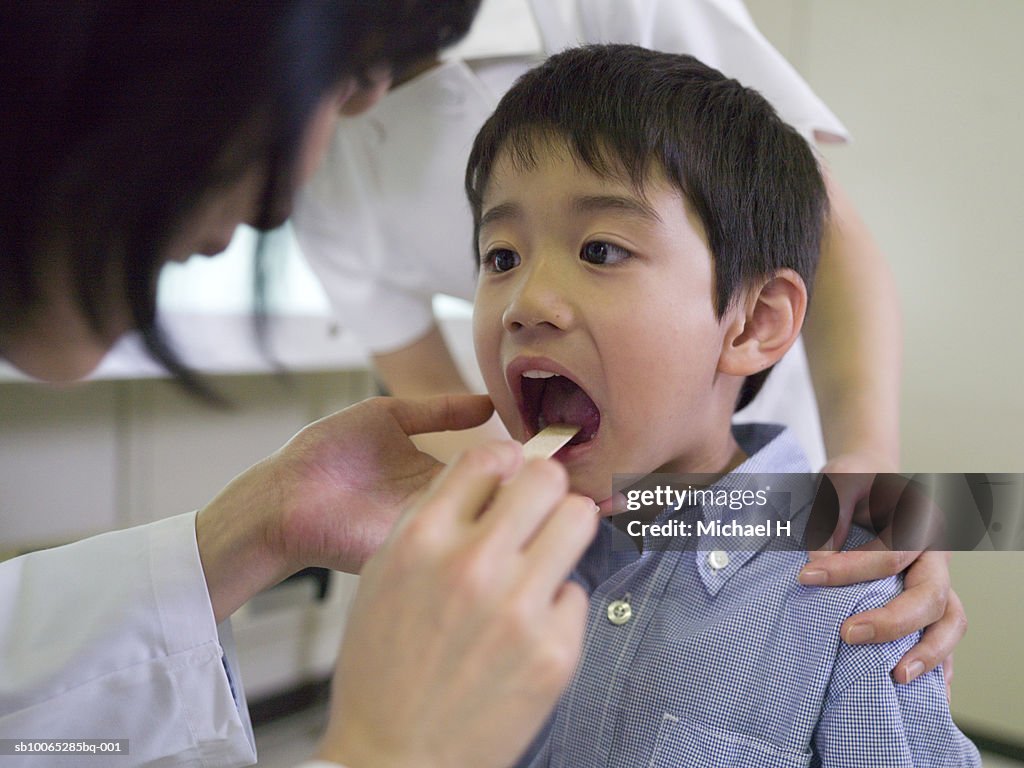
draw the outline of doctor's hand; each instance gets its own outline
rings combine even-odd
[[[904,574],[904,591],[887,605],[849,617],[840,629],[844,642],[854,644],[890,642],[923,629],[921,640],[902,657],[890,674],[897,683],[908,683],[942,663],[948,697],[953,674],[953,651],[966,632],[967,622],[963,605],[952,588],[948,563],[950,553],[916,548],[894,549],[892,525],[897,512],[908,512],[902,492],[906,482],[899,475],[865,471],[878,462],[867,462],[857,456],[847,455],[831,460],[823,469],[835,491],[839,513],[832,539],[824,549],[808,553],[810,562],[800,571],[799,579],[804,585],[839,586]],[[826,551],[841,548],[853,522],[880,533],[878,537],[855,549],[844,552]],[[930,537],[926,529],[931,527],[926,514],[914,520],[913,532],[920,531]]]
[[[552,461],[532,461],[512,476],[522,463],[521,446],[508,442],[488,444],[468,451],[447,470],[396,527],[391,538],[363,570],[335,673],[330,720],[317,756],[355,768],[503,766],[514,762],[544,721],[573,670],[579,654],[587,608],[585,591],[565,579],[597,530],[596,510],[592,500],[568,494],[565,470]]]
[[[473,427],[487,420],[493,409],[488,397],[466,395],[414,400],[373,397],[307,426],[274,454],[240,474],[196,516],[196,536],[216,620],[225,619],[253,595],[305,567],[317,565],[356,573],[385,539],[398,516],[444,467],[414,446],[409,435]]]

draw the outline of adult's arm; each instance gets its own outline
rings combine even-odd
[[[0,738],[63,739],[128,738],[129,754],[118,762],[128,767],[161,760],[161,765],[248,765],[254,758],[240,680],[226,671],[233,661],[228,641],[216,626],[251,596],[309,563],[356,571],[384,539],[402,508],[441,470],[441,464],[417,451],[406,436],[417,431],[471,426],[489,417],[492,408],[485,397],[463,397],[415,403],[379,399],[362,403],[307,427],[282,449],[238,477],[205,510],[12,559],[0,564]]]
[[[398,349],[373,355],[372,359],[375,370],[390,393],[399,397],[427,397],[441,394],[468,393],[469,389],[455,363],[450,350],[438,326],[434,323],[426,333]]]
[[[831,213],[804,335],[830,461],[824,466],[839,494],[842,515],[833,540],[836,547],[844,540],[852,519],[870,526],[863,504],[857,517],[857,506],[868,495],[875,472],[895,471],[899,461],[899,412],[902,330],[897,292],[891,271],[861,217],[840,184],[826,171]],[[801,576],[803,583],[836,586],[890,576],[905,571],[905,591],[887,605],[846,619],[841,634],[848,643],[889,642],[924,627],[922,639],[905,654],[891,673],[897,682],[907,683],[944,661],[947,684],[952,674],[952,651],[967,629],[963,606],[951,587],[945,552],[890,552],[878,538],[857,551],[838,554],[813,553]]]
[[[831,457],[860,453],[875,466],[873,471],[895,470],[899,462],[900,389],[903,341],[899,298],[890,267],[846,192],[825,168],[831,210],[804,332],[808,360],[822,421],[827,454]]]
[[[475,284],[471,218],[466,207],[463,186],[464,160],[477,130],[494,106],[484,86],[464,63],[454,62],[421,70],[412,82],[395,87],[370,115],[340,122],[329,158],[299,198],[292,221],[305,258],[323,286],[341,326],[353,334],[372,356],[374,370],[390,394],[403,398],[470,392],[438,326],[432,303],[435,293],[471,299]],[[460,450],[488,438],[508,437],[496,420],[485,429],[445,435],[434,434],[417,439],[417,445],[442,460],[449,460]],[[455,105],[452,94],[461,94]]]
[[[34,553],[0,563],[0,738],[35,740],[128,739],[128,754],[116,759],[125,766],[150,764],[231,766],[251,764],[256,758],[243,699],[236,702],[224,664],[233,660],[225,655],[207,593],[195,537],[194,512],[148,525],[95,537],[70,545]],[[93,757],[24,756],[24,765],[83,764]]]

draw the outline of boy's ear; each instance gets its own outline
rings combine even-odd
[[[803,279],[794,270],[784,269],[777,272],[757,290],[751,290],[742,302],[742,306],[737,307],[726,331],[718,367],[719,372],[737,376],[748,376],[774,365],[792,345],[800,333],[807,307],[807,291]]]

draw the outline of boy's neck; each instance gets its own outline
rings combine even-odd
[[[716,446],[706,446],[708,450],[699,456],[681,457],[677,462],[671,462],[656,470],[657,473],[700,475],[702,481],[711,484],[734,470],[747,460],[748,456],[732,435],[731,427],[726,432],[726,439]],[[660,512],[654,509],[646,509],[639,512],[629,513],[629,519],[638,519],[644,522],[652,522]],[[625,531],[626,522],[620,517],[615,525]]]
[[[670,462],[656,471],[660,473],[697,474],[719,477],[726,475],[741,465],[749,457],[736,441],[730,428],[725,431],[724,439],[713,444],[702,444],[697,452]]]
[[[735,390],[721,387],[706,402],[705,418],[700,418],[691,425],[694,439],[689,450],[655,471],[661,473],[690,474],[700,474],[717,478],[726,475],[742,464],[749,457],[733,437],[732,420],[739,385]]]

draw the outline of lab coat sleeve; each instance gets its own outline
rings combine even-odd
[[[228,668],[234,668],[233,651],[224,652],[207,591],[195,537],[195,512],[155,523],[93,537],[67,546],[41,551],[0,563],[0,739],[128,739],[129,755],[116,758],[118,766],[243,766],[256,760],[240,679],[229,677]],[[92,756],[69,756],[65,759],[44,758],[50,766],[96,764]],[[37,756],[26,756],[24,765],[39,765]]]
[[[374,355],[397,351],[422,337],[435,323],[432,300],[437,293],[472,300],[476,281],[473,223],[464,193],[464,168],[476,132],[491,112],[497,100],[464,61],[449,61],[392,91],[368,113],[340,122],[323,165],[299,197],[292,219],[302,252],[322,284],[339,321]]]

